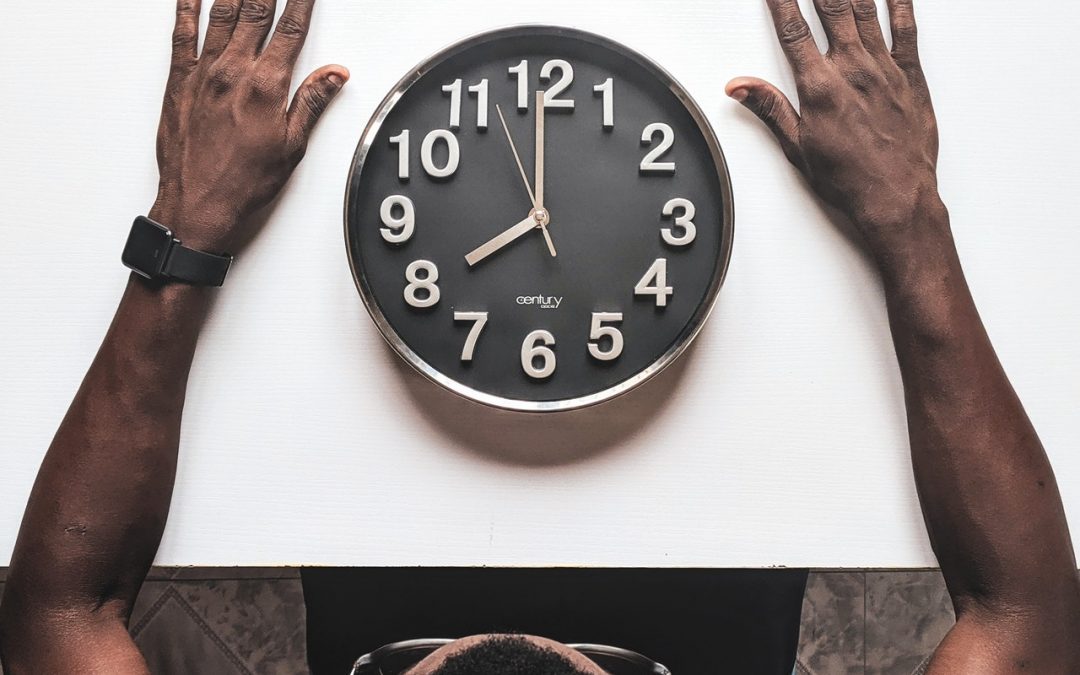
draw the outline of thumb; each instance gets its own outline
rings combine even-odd
[[[342,65],[329,65],[318,69],[309,75],[298,88],[287,114],[288,138],[299,147],[303,147],[307,142],[308,137],[322,115],[349,78],[349,71]]]
[[[726,87],[727,95],[742,104],[764,122],[776,137],[789,160],[799,168],[801,165],[801,153],[799,143],[799,129],[801,118],[788,98],[773,85],[759,78],[742,77],[732,80]]]

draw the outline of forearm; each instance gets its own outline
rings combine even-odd
[[[24,516],[0,610],[0,657],[9,673],[68,672],[142,673],[147,669],[126,629],[132,603],[154,558],[166,522],[173,486],[186,384],[200,329],[207,312],[211,291],[177,284],[160,286],[132,278],[105,339],[45,457]],[[239,255],[266,220],[256,214],[275,199],[302,158],[316,124],[349,77],[345,67],[329,64],[307,75],[289,99],[294,66],[305,41],[314,5],[313,0],[287,0],[275,31],[273,11],[235,11],[239,3],[216,2],[204,34],[200,29],[199,2],[176,0],[171,48],[172,55],[157,137],[159,194],[149,218],[167,226],[179,241],[202,252]]]
[[[27,508],[13,556],[1,617],[6,632],[34,621],[79,620],[82,613],[107,614],[125,619],[155,554],[166,521],[174,479],[181,418],[188,373],[209,300],[208,291],[174,284],[158,288],[133,276],[127,287],[110,329],[44,459]]]
[[[938,196],[939,133],[931,95],[919,56],[918,33],[912,0],[888,0],[891,43],[886,40],[874,0],[814,2],[830,46],[823,55],[796,0],[768,0],[783,51],[791,63],[800,94],[798,109],[774,84],[745,76],[729,82],[727,92],[765,122],[790,160],[821,198],[848,216],[884,277],[892,331],[905,389],[914,472],[929,533],[959,618],[930,667],[933,673],[1060,672],[1079,672],[1080,584],[1060,496],[1045,452],[998,360],[974,304],[953,243],[947,213]]]
[[[931,540],[958,609],[985,604],[1014,609],[1059,607],[1076,609],[1076,567],[1062,504],[1051,467],[1035,431],[1000,364],[974,304],[951,237],[946,210],[942,207],[920,210],[917,229],[937,233],[885,265],[886,292],[893,335],[905,388],[914,472]]]

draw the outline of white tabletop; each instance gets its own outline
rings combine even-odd
[[[354,78],[329,113],[263,236],[238,263],[205,331],[191,378],[176,490],[159,564],[270,565],[920,566],[933,564],[910,475],[902,396],[878,283],[868,265],[835,230],[759,124],[721,92],[729,76],[761,75],[793,89],[762,0],[424,1],[320,0],[301,70],[336,61],[350,66]],[[601,32],[651,56],[678,77],[708,113],[727,154],[735,188],[737,231],[733,263],[716,312],[693,350],[659,380],[613,404],[553,420],[499,413],[456,399],[417,376],[386,347],[358,298],[344,253],[341,218],[346,173],[359,135],[379,100],[407,70],[447,43],[484,29],[520,22],[559,23]],[[126,0],[120,3],[8,3],[0,26],[0,67],[4,93],[0,195],[0,564],[6,564],[38,464],[104,333],[126,278],[118,257],[132,217],[148,209],[155,193],[154,136],[168,58],[172,0]],[[1075,527],[1080,528],[1080,436],[1075,423],[1080,394],[1080,272],[1074,187],[1079,183],[1075,35],[1080,5],[1065,3],[1035,13],[1005,0],[918,1],[924,56],[943,129],[941,180],[972,286],[998,349],[1049,450]]]

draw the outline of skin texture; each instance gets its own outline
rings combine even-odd
[[[187,376],[212,292],[180,285],[156,286],[132,275],[108,333],[45,457],[24,516],[0,610],[0,655],[6,673],[145,673],[147,667],[127,633],[127,621],[135,598],[154,557],[166,521],[173,485]],[[215,2],[202,56],[196,54],[199,2],[178,0],[172,59],[158,139],[160,186],[151,217],[169,226],[186,245],[214,252],[239,253],[260,225],[254,214],[277,194],[301,159],[315,123],[349,76],[343,66],[322,67],[306,79],[290,104],[287,97],[293,65],[307,31],[314,0],[289,0],[269,42],[262,47],[272,28],[274,2]]]
[[[313,126],[350,75],[343,66],[329,65],[312,72],[301,84],[290,105],[288,97],[294,65],[305,41],[315,0],[289,0],[278,23],[272,26],[275,4],[274,0],[219,0],[212,5],[202,56],[196,53],[199,13],[199,0],[178,1],[172,65],[167,85],[157,144],[160,177],[158,197],[151,215],[170,225],[186,245],[213,252],[237,253],[256,234],[261,221],[252,216],[279,193],[304,155]],[[262,48],[273,27],[273,35]]]
[[[815,0],[831,46],[821,55],[795,0],[768,0],[779,38],[797,79],[800,111],[773,85],[755,78],[736,78],[726,89],[770,127],[788,158],[826,202],[848,215],[882,273],[896,352],[904,382],[914,471],[927,528],[956,610],[957,624],[934,655],[930,674],[1080,673],[1080,582],[1061,499],[1045,452],[993,349],[970,294],[952,238],[949,215],[937,192],[938,127],[919,57],[914,11],[911,0],[888,0],[894,47],[887,49],[873,0]]]
[[[889,52],[869,0],[818,0],[818,9],[830,38],[829,54],[818,53],[795,0],[769,0],[777,30],[799,82],[800,112],[772,85],[750,77],[733,80],[727,90],[771,127],[788,157],[823,199],[849,216],[882,274],[907,403],[914,469],[928,529],[957,611],[958,622],[937,653],[929,672],[947,674],[1080,673],[1080,581],[1059,494],[1045,453],[991,346],[965,282],[952,239],[949,216],[937,192],[937,127],[918,56],[912,3],[889,0],[894,46]],[[160,287],[132,278],[104,342],[45,458],[25,514],[0,610],[0,653],[6,673],[146,673],[146,666],[126,631],[131,606],[156,552],[171,498],[187,376],[211,291],[176,285]],[[174,50],[158,145],[162,184],[151,216],[171,227],[187,245],[237,254],[259,228],[255,213],[276,195],[303,154],[309,132],[348,76],[340,65],[318,69],[287,105],[288,77],[307,28],[313,0],[290,0],[269,46],[259,49],[271,29],[272,4],[216,1],[201,57],[194,52],[199,4],[179,1]],[[440,658],[468,646],[468,640],[447,647]]]
[[[501,637],[497,635],[479,635],[460,639],[443,647],[430,655],[408,671],[406,675],[436,675],[439,668],[443,666],[448,659],[460,654],[490,639]],[[592,661],[579,652],[557,642],[542,637],[520,635],[522,636],[502,636],[526,641],[540,648],[549,650],[563,657],[581,671],[582,675],[605,675],[605,671]]]

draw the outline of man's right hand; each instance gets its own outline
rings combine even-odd
[[[288,97],[293,70],[307,35],[315,0],[289,0],[267,44],[275,13],[275,0],[216,0],[212,6],[202,54],[197,54],[200,0],[178,0],[171,70],[168,78],[157,146],[160,174],[159,193],[150,217],[172,229],[186,245],[216,253],[236,254],[253,236],[256,222],[251,216],[278,194],[303,156],[311,130],[350,75],[342,65],[329,65],[315,71],[301,84],[290,105]]]
[[[821,54],[796,0],[768,0],[780,42],[795,74],[801,111],[797,112],[789,99],[773,85],[757,78],[739,77],[727,84],[727,93],[763,120],[776,136],[789,160],[802,172],[818,195],[848,216],[860,231],[872,255],[881,265],[902,264],[918,247],[950,239],[937,189],[938,130],[930,96],[919,60],[912,0],[889,0],[894,47],[890,53],[881,30],[874,0],[814,0],[831,45],[827,54]]]

